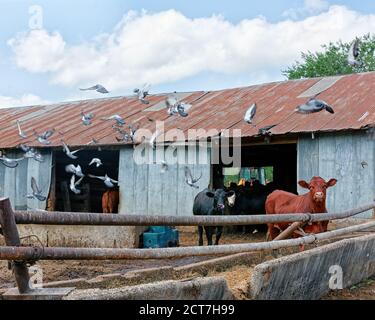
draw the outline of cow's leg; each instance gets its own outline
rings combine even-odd
[[[206,237],[207,239],[208,245],[212,245],[212,239],[213,231],[213,227],[209,226],[205,226],[204,228],[206,233]]]
[[[203,228],[202,226],[198,226],[198,233],[199,241],[198,239],[199,243],[199,246],[203,246]]]
[[[268,230],[266,236],[266,241],[271,241],[278,236],[280,232],[278,228],[275,228],[273,224],[269,224],[268,226]]]
[[[216,238],[215,245],[218,245],[219,243],[219,241],[221,237],[223,229],[223,226],[220,226],[216,227]]]

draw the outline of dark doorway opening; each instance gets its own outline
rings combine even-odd
[[[119,164],[119,150],[89,150],[85,149],[75,154],[79,158],[75,160],[68,158],[65,153],[61,151],[54,151],[54,187],[55,193],[54,206],[54,210],[65,212],[69,211],[74,212],[87,212],[102,213],[102,194],[109,189],[101,180],[88,177],[87,175],[90,174],[97,176],[103,176],[106,174],[113,179],[118,180]],[[72,174],[65,171],[65,167],[70,164],[80,165],[85,176],[78,188],[81,189],[81,194],[77,195],[70,190],[69,185]],[[103,165],[98,167],[93,163],[90,167],[89,164],[93,158],[98,158],[102,160]],[[76,180],[80,179],[76,176]]]
[[[297,144],[285,144],[253,146],[243,146],[241,150],[241,168],[234,168],[230,166],[225,166],[221,164],[213,165],[213,179],[212,184],[214,188],[220,188],[224,186],[229,186],[230,182],[242,183],[251,180],[259,180],[263,185],[268,182],[272,182],[274,188],[283,190],[297,194]]]

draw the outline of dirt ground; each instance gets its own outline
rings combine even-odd
[[[106,261],[41,261],[37,264],[43,268],[43,278],[44,282],[67,280],[71,280],[81,278],[93,278],[100,275],[115,273],[125,273],[132,270],[169,266],[181,266],[213,258],[215,257],[189,257],[181,259],[155,260]],[[249,279],[253,266],[238,265],[221,272],[209,272],[207,276],[219,275],[227,278],[228,284],[236,298],[241,299],[246,299],[247,280]],[[333,291],[323,298],[324,300],[353,299],[367,299],[375,300],[375,275],[374,277],[364,281],[362,283],[343,290]],[[232,234],[224,233],[219,244],[226,244],[256,242],[260,242],[265,240],[265,234],[260,232],[253,234]],[[196,227],[179,227],[180,237],[180,246],[193,246],[197,245],[198,239]],[[6,261],[0,261],[0,292],[15,285],[13,276],[10,270],[8,270]]]

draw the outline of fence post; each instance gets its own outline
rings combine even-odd
[[[7,198],[2,198],[0,201],[0,221],[2,228],[2,232],[7,246],[20,246],[21,244],[19,235],[18,230],[16,225],[14,213],[11,207],[10,200]],[[30,291],[29,282],[30,278],[29,275],[28,268],[25,261],[13,261],[12,265],[18,290],[20,294],[26,293]]]

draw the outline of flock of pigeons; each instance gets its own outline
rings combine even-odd
[[[118,142],[134,142],[136,133],[138,128],[132,124],[128,124],[125,130],[126,121],[120,115],[116,114],[106,118],[102,118],[103,121],[113,121],[112,128],[119,136],[115,135]],[[34,148],[29,146],[25,143],[21,143],[19,146],[24,153],[22,157],[14,159],[9,158],[2,154],[0,157],[0,162],[10,168],[16,168],[21,160],[31,158],[39,162],[44,162],[44,158],[41,153]],[[311,98],[305,103],[299,106],[294,110],[299,113],[306,114],[316,113],[325,110],[333,115],[334,109],[324,101],[318,100],[316,96]],[[168,115],[172,116],[177,115],[184,117],[188,117],[188,112],[192,105],[181,101],[174,94],[166,98],[165,104]],[[65,167],[65,171],[72,175],[70,181],[70,190],[77,195],[82,191],[78,188],[85,176],[80,165],[69,164]],[[363,66],[363,61],[359,60],[360,50],[360,40],[356,39],[352,44],[347,55],[347,60],[348,64],[354,67]],[[30,199],[37,199],[40,201],[45,201],[46,197],[42,195],[42,191],[37,184],[35,178],[31,177],[31,184],[32,193],[25,196]],[[41,144],[46,145],[50,144],[49,138],[55,133],[55,129],[50,129],[38,134],[35,130],[32,131],[37,141]],[[143,104],[150,104],[146,97],[149,95],[150,85],[146,84],[140,89],[138,88],[134,89],[134,93]],[[194,178],[189,168],[185,166],[185,183],[194,188],[200,188],[196,183],[202,178],[202,172],[198,178]],[[257,106],[254,102],[247,110],[243,118],[245,122],[254,126],[253,121],[256,115]],[[107,175],[103,176],[96,176],[88,173],[88,177],[102,180],[107,188],[113,188],[118,182]],[[68,145],[62,139],[63,149],[65,155],[75,161],[78,158],[77,153],[83,149],[71,151]],[[81,121],[84,126],[90,126],[94,118],[93,112],[85,113],[82,109],[81,114]],[[103,86],[99,84],[88,88],[80,88],[81,91],[93,90],[105,95],[110,92]],[[156,130],[152,135],[148,142],[151,148],[155,149],[156,143],[156,138],[161,134]],[[18,134],[21,139],[28,139],[28,135],[21,127],[21,123],[17,120],[17,124]],[[98,158],[93,158],[88,166],[96,165],[98,167],[103,165],[102,161]],[[266,134],[274,125],[259,129],[259,134]],[[166,172],[168,169],[168,164],[163,160],[161,168],[161,172]],[[89,144],[98,144],[99,140],[93,139]]]

